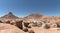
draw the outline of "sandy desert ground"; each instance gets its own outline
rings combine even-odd
[[[28,33],[30,32],[25,32],[15,26],[8,24],[0,23],[0,33]],[[59,28],[58,29],[56,28],[45,29],[43,28],[37,27],[33,27],[30,29],[28,30],[32,30],[36,33],[60,33],[60,30],[58,30]]]
[[[35,33],[60,33],[60,30],[57,30],[57,28],[50,28],[50,29],[38,28],[37,28],[34,27],[30,29],[34,30]]]
[[[15,26],[8,24],[0,23],[0,33],[26,33]]]

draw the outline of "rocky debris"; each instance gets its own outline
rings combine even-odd
[[[51,28],[50,27],[50,25],[49,24],[45,24],[44,28],[47,29]]]
[[[8,24],[10,24],[10,21],[5,22]]]
[[[24,32],[28,32],[28,28],[24,28],[23,30]]]
[[[30,30],[29,33],[36,33],[32,30]]]
[[[44,24],[41,22],[32,22],[28,25],[31,26],[36,27],[40,27]]]
[[[30,24],[28,23],[24,23],[24,24],[25,27],[30,27],[28,25]]]

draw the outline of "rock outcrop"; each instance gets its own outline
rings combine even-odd
[[[26,33],[15,26],[8,24],[0,23],[0,33]]]
[[[56,31],[57,29],[58,27],[58,30],[59,30],[60,26],[60,17],[54,16],[45,16],[41,14],[30,14],[29,16],[22,18],[20,18],[14,15],[10,12],[4,16],[3,15],[0,19],[0,33],[27,33],[25,32],[34,33],[40,33],[44,31],[44,33],[46,32],[47,33],[47,31],[50,31],[48,32],[52,31],[53,28],[53,31]],[[60,33],[60,31],[59,31],[56,32],[59,32]],[[48,29],[49,29],[49,30],[45,30]],[[39,29],[40,29],[40,30],[39,31]],[[50,30],[50,29],[51,29],[51,30]]]

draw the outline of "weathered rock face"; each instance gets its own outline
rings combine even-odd
[[[26,33],[24,32],[15,26],[8,24],[0,23],[0,33]]]
[[[16,26],[21,29],[23,29],[23,25],[22,22],[16,22]]]

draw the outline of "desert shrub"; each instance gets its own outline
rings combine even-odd
[[[32,30],[30,30],[29,33],[36,33]]]
[[[28,29],[26,28],[23,29],[24,32],[28,32]]]
[[[51,28],[50,27],[50,25],[46,24],[45,24],[44,28],[47,29]]]

